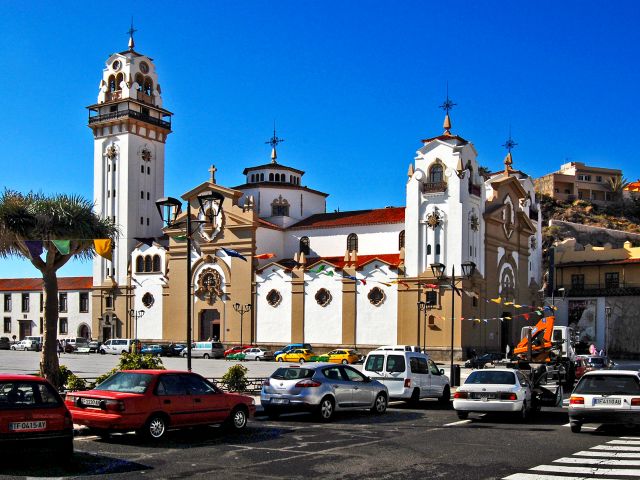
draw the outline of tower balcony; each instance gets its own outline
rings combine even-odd
[[[88,122],[90,126],[95,124],[117,120],[124,118],[129,118],[137,120],[166,129],[171,130],[171,125],[170,116],[167,116],[168,120],[161,119],[135,110],[127,109],[129,110],[124,110],[97,115],[89,116]]]

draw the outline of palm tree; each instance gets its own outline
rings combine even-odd
[[[624,189],[631,183],[621,176],[613,176],[608,178],[608,185],[612,193],[614,200],[617,199],[622,198],[623,193]]]
[[[94,253],[93,239],[113,239],[118,230],[109,219],[102,219],[92,212],[92,203],[79,196],[62,194],[47,196],[41,193],[22,194],[11,190],[5,190],[0,197],[0,258],[19,256],[27,258],[41,273],[43,281],[44,318],[43,341],[39,373],[60,388],[60,376],[57,352],[58,300],[57,271],[73,257],[86,260],[92,258]],[[26,242],[30,240],[40,240],[46,250],[44,259],[37,255],[32,256]],[[66,240],[70,240],[69,254],[62,254],[53,243],[53,240]]]

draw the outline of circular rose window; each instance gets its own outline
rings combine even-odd
[[[273,307],[277,307],[281,302],[282,300],[282,296],[277,290],[273,289],[267,294],[267,301],[269,305]]]
[[[369,292],[367,296],[371,304],[375,305],[373,306],[378,306],[384,302],[385,296],[384,291],[378,287],[373,287]]]
[[[149,308],[153,305],[154,301],[154,296],[150,293],[148,292],[144,294],[142,298],[142,302],[145,307]]]
[[[317,291],[315,298],[318,304],[323,307],[327,306],[331,301],[332,297],[330,293],[327,289],[322,288]]]

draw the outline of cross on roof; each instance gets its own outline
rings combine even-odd
[[[270,145],[274,148],[280,143],[284,142],[284,139],[277,137],[276,133],[275,124],[274,127],[273,136],[266,142],[265,143]]]
[[[514,147],[518,145],[512,138],[511,131],[511,127],[509,130],[509,136],[506,142],[502,146],[506,148],[509,154],[511,151]]]
[[[213,183],[215,183],[215,173],[217,170],[217,168],[212,164],[210,168],[207,170],[210,172],[211,176],[210,182]]]
[[[133,16],[131,19],[131,24],[130,28],[127,33],[129,34],[129,45],[128,45],[130,50],[134,50],[133,49],[135,45],[134,43],[133,34],[138,31],[134,28],[133,21]]]
[[[451,109],[455,106],[457,105],[449,98],[448,93],[448,83],[447,81],[446,94],[446,98],[445,102],[438,108],[441,108],[448,114]]]

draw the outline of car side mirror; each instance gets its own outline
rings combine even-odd
[[[444,369],[440,369],[439,372],[440,375],[444,375],[445,371],[444,373]]]
[[[373,381],[372,380],[370,377],[366,376],[365,377],[365,383],[369,383]]]

